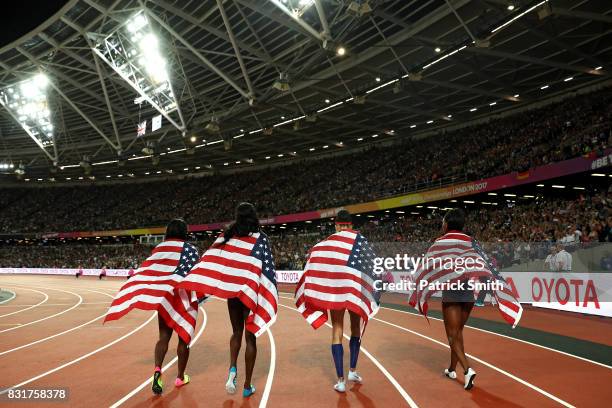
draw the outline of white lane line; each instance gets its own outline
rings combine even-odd
[[[385,376],[392,384],[404,399],[411,408],[418,408],[418,406],[405,390],[399,383],[385,368],[377,359],[362,346],[359,351],[364,353],[376,366]],[[279,305],[299,313],[299,311],[295,308],[279,303]],[[345,333],[343,338],[350,339]],[[287,299],[294,299],[286,297],[280,296],[279,297]],[[331,328],[331,324],[327,323],[325,325]]]
[[[276,359],[276,348],[274,339],[271,330],[268,328],[266,331],[268,335],[270,343],[271,351],[271,357],[269,369],[266,382],[260,403],[259,408],[265,408],[267,405],[272,386],[275,371]],[[211,299],[227,302],[227,300],[223,298],[212,296]]]
[[[151,384],[151,379],[147,379],[142,383],[112,405],[111,404],[111,408],[115,408],[120,406],[147,386]],[[190,348],[193,347],[203,332],[206,326],[207,322],[207,315],[204,309],[202,307],[198,308],[203,312],[203,321],[202,325],[200,329],[194,338]],[[178,360],[178,356],[176,356],[169,362],[163,366],[162,371],[165,371],[169,368]]]
[[[477,331],[491,334],[511,340],[530,345],[536,347],[551,351],[581,360],[590,363],[601,366],[605,368],[612,369],[612,366],[569,353],[563,351],[527,341],[502,334],[496,332],[483,329],[468,325],[464,326]],[[386,307],[380,307],[383,309],[389,310],[410,315],[416,318],[422,318],[422,316],[409,312]],[[441,319],[429,316],[429,319],[431,320],[444,321]]]
[[[534,390],[539,393],[568,408],[574,408],[574,406],[550,393],[514,375],[470,354],[466,353],[470,358],[514,380]],[[444,347],[449,348],[447,344],[417,332],[384,320],[374,317],[371,319],[391,326],[410,333],[427,340],[431,341]]]
[[[89,321],[61,332],[23,345],[18,347],[0,352],[0,356],[37,344],[38,344],[62,335],[73,331],[99,320],[105,316],[106,312],[105,313]],[[105,293],[93,290],[89,290],[87,291],[98,293],[112,298],[112,296]]]
[[[7,303],[16,297],[16,293],[10,290],[6,289],[7,290],[2,290],[11,294],[11,297],[2,301],[0,301],[0,305],[6,303]]]
[[[7,393],[9,390],[21,387],[37,380],[46,376],[54,373],[79,362],[95,354],[108,348],[130,336],[138,331],[144,327],[149,323],[156,317],[157,313],[155,312],[143,323],[128,333],[101,347],[55,368],[31,378],[20,383],[0,391],[0,395]]]
[[[275,342],[271,330],[268,328],[266,331],[268,335],[270,343],[271,351],[271,356],[270,365],[265,387],[262,396],[259,406],[259,408],[265,408],[267,405],[272,386],[274,374],[275,374],[276,356],[276,351]]]
[[[46,317],[11,328],[2,330],[0,330],[0,333],[10,331],[24,327],[46,320],[59,316],[72,310],[79,306],[83,302],[83,298],[79,295],[73,292],[57,289],[45,288],[49,290],[54,290],[62,292],[72,294],[78,298],[78,302],[71,307],[62,311]]]
[[[12,315],[26,311],[43,304],[48,300],[49,296],[45,293],[42,292],[35,289],[25,288],[18,288],[21,289],[28,290],[42,294],[44,297],[42,301],[38,303],[22,309],[9,313],[1,315],[0,314],[0,318]]]
[[[111,302],[82,302],[81,306],[92,305],[99,305],[103,304],[106,305],[110,305]],[[70,303],[47,303],[43,305],[46,306],[62,306],[73,305]],[[36,305],[26,304],[24,305],[0,305],[0,307],[5,308],[23,306],[34,306]],[[102,292],[95,292],[100,293],[109,296],[111,296],[107,294]],[[92,290],[86,289],[84,289],[90,291]]]

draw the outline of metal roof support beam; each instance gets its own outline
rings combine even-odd
[[[217,4],[224,24],[237,59],[239,63],[241,71],[248,89],[251,100],[255,97],[255,92],[245,65],[241,55],[240,49],[235,38],[232,30],[231,25],[221,0],[217,0]]]
[[[576,10],[570,10],[557,7],[551,4],[552,13],[557,15],[593,21],[598,21],[610,24],[612,24],[612,16],[604,14],[593,13]]]
[[[468,34],[473,41],[476,42],[477,40],[476,38],[464,21],[453,6],[449,0],[445,0],[448,6],[452,11],[464,29]]]
[[[104,76],[102,72],[98,58],[96,54],[92,50],[92,54],[94,61],[96,69],[103,92],[106,103],[107,108],[111,121],[115,136],[117,141],[117,145],[120,150],[121,148],[121,141],[116,122],[113,110],[112,109],[112,105],[109,98]],[[94,49],[93,48],[92,44],[89,45]]]
[[[161,26],[180,42],[202,62],[218,75],[226,82],[240,93],[245,99],[250,99],[250,94],[237,85],[235,81],[218,68],[210,61],[205,57],[186,40],[175,31],[159,17],[148,9],[145,9],[146,14],[156,21]]]
[[[74,110],[95,130],[115,151],[119,151],[119,147],[114,144],[106,135],[103,131],[99,129],[97,125],[91,121],[88,116],[65,95],[53,81],[48,81],[54,89],[72,108]]]
[[[301,27],[305,30],[316,39],[321,41],[325,40],[324,36],[287,8],[280,0],[269,0],[274,5],[293,20]]]
[[[487,55],[489,56],[519,61],[539,65],[548,66],[569,71],[578,72],[595,75],[604,75],[602,71],[597,71],[591,68],[582,66],[570,65],[564,63],[558,62],[526,56],[525,55],[509,53],[501,51],[476,47],[467,47],[465,50],[469,52]]]
[[[320,21],[323,28],[323,32],[322,35],[324,39],[332,39],[331,34],[330,28],[328,23],[324,8],[321,0],[315,0],[315,5],[319,18]]]

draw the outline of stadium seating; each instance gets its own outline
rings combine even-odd
[[[256,204],[260,216],[285,214],[362,202],[434,185],[442,180],[470,180],[525,170],[532,167],[566,159],[611,146],[612,94],[606,89],[508,117],[495,119],[485,124],[433,136],[430,143],[411,143],[407,141],[391,147],[376,147],[346,156],[308,161],[299,161],[281,169],[277,168],[179,181],[173,180],[154,183],[121,184],[42,188],[33,195],[31,188],[4,189],[0,198],[0,232],[5,233],[28,232],[102,230],[164,225],[169,218],[182,216],[191,224],[225,221],[233,218],[233,210],[238,202],[247,200]]]

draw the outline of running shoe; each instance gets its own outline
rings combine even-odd
[[[255,386],[251,384],[249,388],[244,388],[243,391],[243,397],[249,397],[255,393]]]
[[[231,367],[229,371],[228,378],[228,379],[225,386],[226,390],[227,393],[232,395],[235,394],[236,390],[236,385],[237,371],[236,367]]]
[[[457,377],[457,375],[455,371],[454,370],[452,371],[448,369],[445,369],[444,371],[444,375],[449,378],[454,379],[458,378]]]
[[[357,383],[362,383],[362,379],[359,374],[355,371],[349,371],[348,378],[348,380]]]
[[[163,382],[161,378],[162,374],[161,371],[155,371],[153,378],[152,385],[152,389],[153,393],[157,395],[162,394],[163,390]]]
[[[338,392],[343,393],[346,391],[346,387],[345,382],[344,380],[339,380],[334,386],[334,390]]]
[[[472,368],[469,368],[465,374],[465,382],[464,389],[469,390],[473,387],[476,374],[476,373]]]
[[[189,383],[190,382],[190,378],[189,375],[185,374],[184,374],[182,379],[179,377],[176,378],[175,383],[175,387],[181,387]]]

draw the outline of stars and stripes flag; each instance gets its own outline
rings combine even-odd
[[[139,123],[137,129],[137,136],[142,136],[146,134],[147,121],[146,120]]]
[[[181,283],[179,287],[196,292],[199,295],[209,295],[227,299],[232,298],[238,298],[251,311],[246,321],[246,329],[259,336],[276,321],[278,305],[278,296],[275,267],[268,238],[264,233],[258,232],[245,237],[233,237],[224,243],[223,233],[217,239],[210,248],[206,251],[187,277]]]
[[[429,286],[421,289],[418,285],[421,281],[447,283],[471,280],[478,280],[483,277],[490,282],[499,282],[503,288],[491,291],[492,296],[496,300],[499,311],[503,318],[515,328],[522,315],[522,307],[519,302],[514,296],[510,287],[493,265],[490,259],[477,241],[468,235],[457,232],[449,232],[436,240],[425,255],[423,265],[416,272],[416,289],[410,296],[409,303],[426,316],[428,308],[427,301],[437,290]],[[457,265],[461,265],[462,270],[458,270]]]
[[[374,273],[374,261],[375,255],[366,238],[357,232],[350,230],[344,230],[336,233],[315,245],[311,250],[303,273],[297,285],[295,294],[296,306],[310,325],[316,329],[325,323],[328,319],[328,310],[335,310],[346,309],[357,313],[362,319],[365,324],[379,310],[380,292],[375,289],[374,281],[380,278]]]
[[[156,310],[167,325],[173,329],[188,345],[195,330],[197,315],[197,300],[195,295],[177,287],[198,260],[198,250],[192,245],[180,240],[171,239],[158,244],[153,250],[151,255],[142,264],[135,273],[116,295],[106,315],[104,322],[119,319],[133,309]]]

